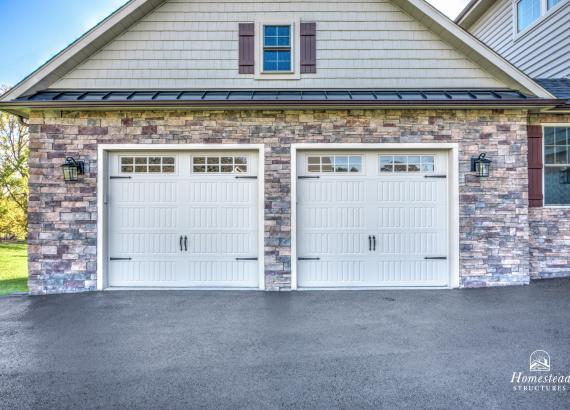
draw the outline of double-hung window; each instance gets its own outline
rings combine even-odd
[[[556,206],[566,206],[570,205],[570,127],[544,127],[544,201],[545,205]]]
[[[517,32],[523,31],[529,27],[558,4],[567,0],[516,0],[516,14],[517,18],[516,22],[517,26]]]
[[[291,34],[292,30],[290,25],[263,25],[263,72],[270,73],[290,73],[292,70],[292,41]]]

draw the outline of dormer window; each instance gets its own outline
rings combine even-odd
[[[565,0],[516,0],[516,22],[517,32],[521,32],[524,31],[531,26],[543,16],[547,14],[551,9],[555,8],[558,4],[563,2]]]
[[[291,25],[265,25],[263,28],[263,72],[282,72],[289,73],[292,71],[291,30]]]

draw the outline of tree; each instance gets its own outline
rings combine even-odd
[[[14,236],[14,232],[19,232],[18,237],[25,237],[28,201],[28,177],[29,135],[27,125],[19,118],[4,112],[0,112],[0,216],[3,222],[9,221],[21,225],[8,232],[4,231],[9,224],[1,223],[0,236]],[[0,93],[7,91],[8,87],[1,87]]]

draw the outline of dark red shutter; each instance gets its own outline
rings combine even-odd
[[[239,23],[239,74],[254,74],[254,23]]]
[[[300,52],[301,56],[300,60],[301,68],[301,73],[316,73],[316,23],[300,23]]]
[[[529,190],[529,207],[543,207],[543,157],[542,153],[543,147],[543,143],[542,126],[529,125],[527,129],[528,139],[528,168]]]

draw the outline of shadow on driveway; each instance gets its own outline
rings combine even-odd
[[[128,291],[40,297],[0,298],[0,407],[87,408],[145,407],[150,408],[404,408],[569,408],[570,383],[563,392],[513,391],[513,372],[529,372],[529,354],[538,348],[550,353],[553,374],[570,375],[570,280],[547,280],[520,287],[442,291],[325,291],[280,293],[232,291]]]

